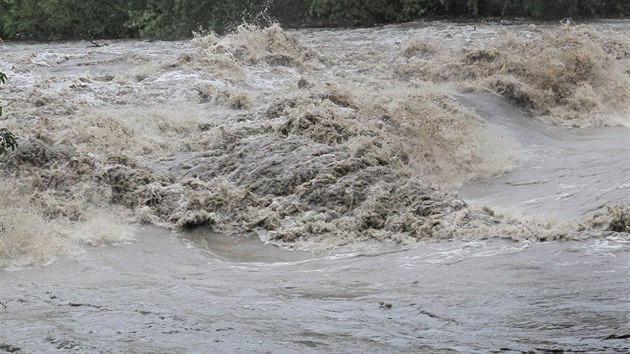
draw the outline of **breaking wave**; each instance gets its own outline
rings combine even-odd
[[[575,26],[566,23],[550,30],[531,25],[523,31],[502,30],[490,42],[460,48],[448,49],[436,43],[418,38],[410,39],[401,49],[396,71],[403,76],[419,76],[435,81],[456,82],[465,88],[476,90],[484,89],[493,91],[546,122],[577,127],[611,125],[629,125],[630,103],[630,41],[627,35],[599,29],[586,25]]]
[[[515,239],[547,239],[581,237],[571,227],[498,214],[488,208],[472,207],[448,191],[449,187],[510,171],[519,149],[507,136],[451,97],[452,87],[443,83],[450,80],[475,80],[550,121],[573,125],[608,124],[606,108],[623,115],[627,111],[628,75],[619,72],[629,56],[624,38],[600,34],[586,27],[560,29],[550,34],[540,33],[540,44],[505,34],[482,49],[447,50],[439,45],[415,39],[405,45],[391,66],[355,53],[326,56],[276,26],[261,28],[242,26],[224,38],[205,34],[162,55],[122,41],[111,48],[43,65],[32,56],[17,53],[7,59],[14,64],[6,73],[18,83],[3,87],[7,127],[21,136],[19,150],[1,158],[3,168],[0,242],[0,267],[45,263],[84,244],[95,245],[117,243],[129,239],[128,222],[144,222],[171,228],[206,226],[223,233],[255,232],[264,240],[282,247],[315,251],[351,246],[358,242],[375,240],[410,245],[426,242],[503,237]],[[64,65],[71,62],[86,71],[63,73]],[[459,55],[459,60],[444,63],[445,55]],[[542,61],[555,63],[543,71],[538,70]],[[618,84],[619,90],[603,89]]]

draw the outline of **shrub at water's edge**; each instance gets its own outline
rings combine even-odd
[[[17,142],[16,137],[12,132],[0,129],[0,155],[4,154],[8,149],[14,150],[18,146]],[[0,83],[6,83],[6,75],[0,71]],[[0,104],[0,118],[2,115],[2,107]]]

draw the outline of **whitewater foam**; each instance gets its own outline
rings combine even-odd
[[[628,59],[625,37],[601,34],[589,27],[534,30],[536,40],[501,32],[483,48],[461,47],[450,49],[425,39],[413,38],[398,50],[383,51],[378,43],[364,51],[326,51],[326,42],[319,51],[277,26],[262,28],[244,26],[222,38],[211,34],[196,37],[189,43],[155,44],[164,54],[149,45],[119,44],[110,52],[93,52],[67,47],[69,53],[91,70],[99,67],[98,74],[68,70],[54,72],[56,66],[69,64],[64,56],[52,56],[47,67],[25,62],[21,53],[6,57],[16,68],[25,65],[18,84],[2,86],[7,128],[21,136],[19,150],[0,158],[15,208],[7,205],[1,220],[5,227],[1,265],[43,263],[79,244],[105,244],[129,239],[124,227],[109,220],[140,221],[173,228],[206,227],[225,233],[255,233],[267,241],[289,249],[318,250],[350,248],[358,242],[383,242],[412,245],[422,242],[481,239],[495,236],[516,239],[558,239],[576,236],[563,226],[500,215],[489,209],[472,207],[447,190],[470,180],[487,178],[511,170],[520,152],[509,133],[489,123],[453,99],[454,90],[467,86],[470,90],[494,89],[511,99],[505,88],[529,87],[523,102],[535,102],[529,109],[549,121],[579,125],[610,124],[605,107],[622,117],[626,114],[627,77],[618,72]],[[538,51],[559,63],[549,70],[529,75],[543,60]],[[544,99],[545,85],[557,85],[566,96]],[[560,39],[571,44],[565,57],[553,49]],[[604,94],[604,82],[623,85]],[[517,58],[530,54],[530,64]],[[27,232],[31,223],[43,226]],[[611,231],[594,225],[584,228]],[[355,39],[352,45],[371,43]],[[589,37],[598,39],[587,47]],[[34,85],[21,85],[32,78]],[[462,86],[451,82],[464,79]]]
[[[396,72],[403,77],[420,77],[437,81],[456,82],[463,87],[474,90],[492,90],[545,121],[550,123],[579,127],[609,125],[628,125],[630,121],[630,74],[627,69],[630,65],[630,41],[626,35],[585,25],[563,24],[550,29],[534,26],[516,31],[508,29],[500,30],[492,40],[468,46],[437,50],[440,45],[423,38],[415,38],[408,41],[393,60],[397,62]]]

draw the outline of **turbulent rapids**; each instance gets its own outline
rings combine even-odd
[[[0,69],[9,81],[0,87],[2,125],[19,137],[19,148],[0,157],[0,351],[32,353],[77,352],[138,353],[257,352],[312,353],[326,352],[435,353],[629,352],[630,163],[630,22],[623,20],[585,24],[414,23],[365,29],[287,29],[244,26],[225,36],[199,34],[187,42],[106,41],[38,44],[8,43],[0,45]]]
[[[0,267],[41,264],[86,245],[117,243],[132,238],[130,225],[141,222],[174,229],[204,227],[225,234],[252,234],[283,248],[314,251],[356,247],[360,243],[393,243],[407,246],[427,242],[486,239],[491,237],[542,240],[613,236],[627,239],[630,226],[628,207],[614,203],[580,224],[516,217],[459,199],[453,188],[467,182],[484,180],[512,170],[524,147],[499,126],[487,123],[479,114],[456,99],[457,94],[495,93],[535,119],[565,127],[630,126],[630,34],[611,25],[507,26],[438,26],[432,27],[386,28],[351,32],[316,30],[289,32],[277,26],[262,28],[243,26],[228,36],[198,35],[189,42],[115,42],[92,49],[80,42],[42,45],[3,44],[0,67],[10,79],[0,90],[6,114],[2,125],[20,135],[19,149],[1,159]]]

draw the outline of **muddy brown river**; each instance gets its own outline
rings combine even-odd
[[[626,203],[630,204],[630,22],[604,21],[583,25],[418,23],[367,29],[309,29],[293,31],[244,27],[226,38],[207,35],[180,42],[106,41],[97,49],[84,42],[36,44],[6,43],[0,46],[0,68],[10,79],[0,90],[5,113],[1,124],[20,135],[20,149],[2,158],[0,229],[0,352],[25,353],[254,353],[393,353],[630,353],[630,238]]]

